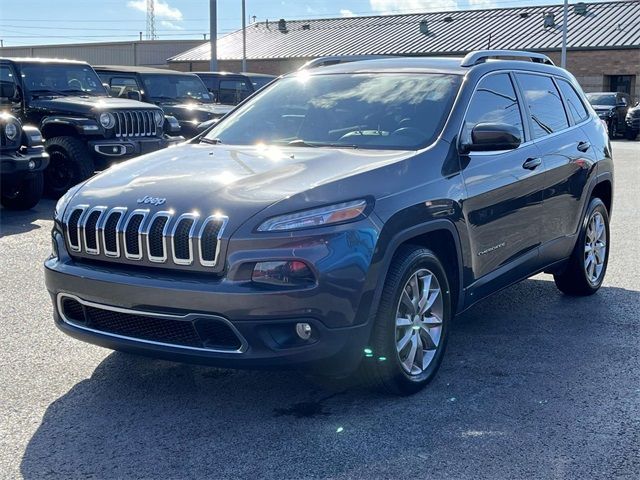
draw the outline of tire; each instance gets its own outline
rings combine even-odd
[[[45,143],[45,148],[50,157],[50,162],[44,173],[45,193],[49,198],[58,198],[64,194],[68,189],[93,175],[95,168],[93,160],[89,151],[84,143],[80,140],[74,137],[64,136],[49,138]]]
[[[1,203],[6,208],[14,210],[25,210],[33,208],[39,202],[42,197],[43,191],[43,174],[41,171],[29,174],[23,178],[17,187],[8,191],[3,191],[1,197]]]
[[[554,275],[554,280],[558,289],[567,295],[578,296],[587,296],[596,293],[600,287],[605,276],[608,262],[610,247],[610,236],[608,211],[601,199],[596,197],[591,199],[585,216],[583,220],[581,230],[574,250],[565,268],[560,272]],[[595,226],[598,222],[598,216],[603,226],[602,235],[593,231]],[[589,254],[592,259],[589,263]]]
[[[629,140],[635,140],[637,137],[639,132],[636,130],[630,128],[626,128],[628,129],[625,132],[625,137]]]
[[[618,134],[617,122],[612,120],[609,124],[608,131],[609,129],[609,135],[610,139],[614,139],[617,138]]]
[[[447,276],[443,267],[435,254],[428,249],[412,246],[400,248],[395,255],[386,278],[370,341],[360,368],[360,376],[366,385],[389,393],[404,395],[416,393],[427,385],[434,377],[440,365],[445,351],[451,317],[451,296]],[[418,315],[412,318],[415,308],[411,300],[413,276],[417,274],[418,290],[423,291],[427,281],[430,285],[427,304],[431,304],[422,318]],[[415,364],[409,361],[411,351],[415,351]],[[397,347],[406,340],[404,349]],[[419,321],[429,319],[427,326]],[[425,363],[419,366],[420,355]],[[435,296],[434,289],[439,289],[439,294]],[[399,324],[397,317],[402,317]]]

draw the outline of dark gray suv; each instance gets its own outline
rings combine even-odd
[[[241,105],[211,129],[184,145],[147,155],[109,169],[69,191],[56,206],[52,256],[45,262],[46,284],[53,300],[56,326],[71,336],[106,347],[169,359],[238,368],[295,367],[332,375],[359,374],[376,386],[402,394],[416,392],[434,376],[442,360],[452,318],[481,299],[509,285],[542,271],[552,273],[560,290],[571,295],[591,295],[598,290],[606,273],[613,180],[611,151],[606,131],[573,77],[540,54],[509,51],[479,51],[462,58],[393,58],[359,61],[305,70],[280,78]]]

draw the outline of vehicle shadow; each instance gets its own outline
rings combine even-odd
[[[22,211],[11,210],[0,207],[0,237],[14,235],[28,232],[42,227],[35,222],[42,220],[52,220],[56,201],[52,200],[42,199],[33,209]]]
[[[630,394],[624,390],[640,384],[637,366],[640,292],[605,286],[596,296],[576,299],[559,295],[551,281],[537,277],[507,289],[462,315],[454,324],[442,369],[432,384],[417,395],[402,398],[372,393],[360,387],[322,385],[294,372],[246,372],[178,364],[117,353],[110,354],[93,373],[49,406],[39,427],[30,440],[20,464],[23,478],[204,478],[287,478],[320,477],[392,478],[399,472],[412,472],[417,477],[454,478],[503,478],[510,475],[509,461],[533,462],[527,476],[564,478],[563,472],[594,478],[600,472],[625,471],[624,459],[633,456],[633,449],[606,420],[607,415],[632,415],[636,400],[616,401],[615,414],[610,407],[592,408]]]

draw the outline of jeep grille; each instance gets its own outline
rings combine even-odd
[[[116,137],[122,138],[133,137],[148,137],[157,135],[157,127],[154,118],[154,110],[128,110],[124,111],[113,111],[116,120],[114,128]]]
[[[154,213],[147,209],[134,209],[130,211],[124,207],[107,208],[103,206],[91,207],[87,205],[79,205],[68,210],[63,221],[67,246],[72,256],[77,256],[132,264],[149,263],[175,268],[197,268],[209,271],[218,265],[221,237],[228,218],[216,215],[203,218],[194,213],[178,214],[172,211],[161,211]]]

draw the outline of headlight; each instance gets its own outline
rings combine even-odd
[[[54,211],[54,219],[62,222],[62,217],[67,206],[69,202],[76,193],[85,182],[84,182],[72,187],[60,198],[56,204]]]
[[[362,199],[303,211],[295,213],[274,217],[267,220],[258,227],[258,231],[264,232],[271,231],[295,230],[356,220],[363,217],[367,204],[366,200]]]
[[[18,136],[19,130],[19,126],[14,122],[9,122],[5,127],[5,134],[7,138],[7,139],[12,141],[16,139]]]
[[[164,114],[160,111],[155,111],[154,114],[154,118],[157,126],[160,127],[163,125],[164,119]]]
[[[108,129],[113,128],[115,124],[115,117],[110,113],[105,112],[105,113],[100,114],[99,121],[103,128]]]

